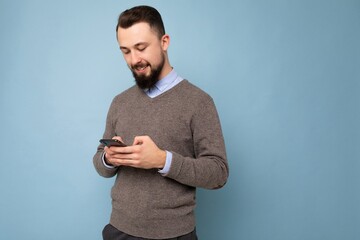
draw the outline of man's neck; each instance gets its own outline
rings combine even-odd
[[[162,79],[168,75],[173,69],[173,68],[170,64],[168,60],[166,59],[165,63],[163,67],[160,76],[159,74],[159,79]]]

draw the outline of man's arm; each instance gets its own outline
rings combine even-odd
[[[192,120],[191,127],[193,130],[193,137],[195,154],[195,158],[181,156],[180,154],[173,152],[172,164],[171,165],[170,170],[165,176],[173,179],[183,184],[195,187],[200,187],[208,189],[215,189],[220,188],[225,185],[229,174],[228,166],[224,141],[219,118],[214,104],[212,99],[200,107]]]
[[[100,144],[97,149],[97,151],[94,156],[93,159],[93,163],[96,170],[101,176],[108,178],[115,176],[118,170],[116,167],[112,168],[104,164],[105,156],[104,157],[105,152],[104,145]],[[114,122],[112,118],[112,111],[114,103],[114,99],[110,107],[107,115],[105,131],[103,138],[112,138],[115,134],[114,126]]]

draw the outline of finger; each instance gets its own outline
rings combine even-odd
[[[112,146],[111,149],[112,153],[115,154],[130,154],[132,153],[137,149],[133,147],[135,146],[120,147]]]
[[[116,154],[112,156],[113,158],[121,160],[139,160],[139,155],[137,154],[132,153],[128,154]]]
[[[111,139],[115,139],[120,141],[123,142],[122,138],[119,136],[115,136]]]
[[[104,149],[105,151],[108,155],[112,155],[116,153],[114,152],[112,147],[108,147],[106,145]]]
[[[120,166],[120,165],[122,166],[126,166],[137,167],[139,165],[139,161],[130,159],[115,159],[114,162],[114,164]]]

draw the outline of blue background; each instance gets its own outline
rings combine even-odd
[[[0,0],[0,115],[0,151],[1,155],[0,182],[0,239],[13,240],[101,239],[101,230],[108,221],[111,205],[109,192],[114,180],[101,178],[93,169],[92,158],[104,130],[106,113],[113,97],[134,83],[118,48],[115,36],[115,27],[118,14],[125,9],[140,4],[154,5],[161,12],[167,31],[171,35],[170,61],[179,74],[208,92],[214,99],[221,118],[231,171],[228,183],[222,190],[198,190],[197,229],[201,240],[230,240],[234,239],[255,240],[317,240],[360,239],[360,0],[267,1],[263,0],[201,1],[123,1],[67,0],[57,1],[35,0]]]

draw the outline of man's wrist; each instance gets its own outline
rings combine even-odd
[[[106,152],[104,152],[102,156],[102,160],[105,167],[110,168],[115,168],[115,166],[109,163],[106,158]]]
[[[172,161],[172,153],[168,151],[165,151],[166,155],[165,159],[165,163],[163,167],[158,171],[160,174],[165,175],[169,172]]]
[[[158,169],[163,169],[166,163],[166,156],[167,154],[165,150],[160,150],[159,159],[161,159],[161,161],[158,167]]]

